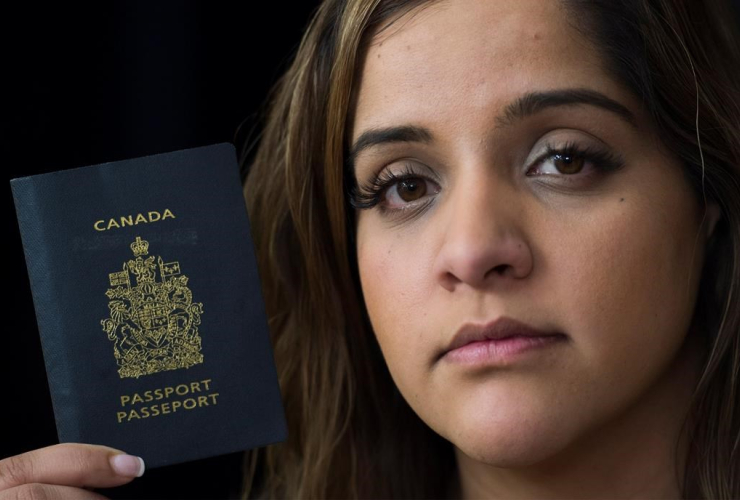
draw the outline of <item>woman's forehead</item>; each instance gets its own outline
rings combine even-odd
[[[566,12],[559,3],[537,0],[473,2],[462,0],[447,0],[430,5],[425,4],[403,15],[388,28],[373,37],[362,56],[352,135],[359,135],[361,129],[386,125],[390,121],[442,122],[451,125],[450,120],[468,121],[476,117],[492,124],[497,111],[524,93],[563,88],[588,88],[617,100],[632,108],[637,106],[627,92],[604,71],[598,50],[569,24]]]
[[[583,56],[595,51],[566,21],[566,13],[559,7],[560,3],[526,0],[514,2],[447,0],[442,2],[426,3],[404,14],[387,29],[372,37],[366,51],[363,70],[381,71],[387,75],[396,69],[395,74],[409,77],[409,81],[418,80],[427,75],[456,75],[456,69],[468,69],[467,73],[460,75],[461,79],[475,80],[475,76],[491,76],[490,68],[500,68],[536,62],[547,64],[556,56]],[[412,68],[416,73],[405,70],[405,66]],[[567,48],[566,54],[559,53]]]

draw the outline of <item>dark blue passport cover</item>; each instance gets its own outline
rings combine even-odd
[[[60,442],[79,442],[107,445],[144,458],[147,468],[180,463],[285,441],[287,430],[270,341],[260,281],[234,145],[221,144],[12,179],[11,183]]]

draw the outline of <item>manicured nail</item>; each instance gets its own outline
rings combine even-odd
[[[112,455],[110,462],[113,469],[117,474],[130,477],[138,477],[142,476],[145,470],[145,465],[143,460],[141,457],[124,454],[118,454],[113,456]]]

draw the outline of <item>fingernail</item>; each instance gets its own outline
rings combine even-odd
[[[110,462],[113,469],[117,474],[130,477],[138,477],[142,476],[145,470],[145,465],[143,460],[141,457],[124,454],[118,454],[111,457]]]

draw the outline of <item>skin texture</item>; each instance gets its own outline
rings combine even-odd
[[[375,36],[363,59],[349,136],[352,144],[367,129],[399,125],[425,126],[434,134],[434,142],[394,142],[366,150],[356,158],[356,177],[361,186],[381,171],[402,175],[408,162],[418,175],[413,193],[395,181],[380,198],[380,205],[405,211],[382,214],[378,206],[357,212],[357,255],[363,293],[372,326],[395,383],[414,411],[435,431],[455,445],[463,498],[678,498],[680,475],[685,443],[674,449],[691,390],[698,376],[700,350],[694,345],[690,327],[706,242],[720,214],[715,204],[704,212],[668,149],[660,144],[640,102],[603,71],[597,50],[568,25],[559,3],[534,0],[467,2],[448,0],[405,15],[387,31]],[[464,322],[485,323],[503,315],[536,327],[566,333],[567,341],[523,354],[507,362],[470,367],[437,358]],[[622,104],[635,115],[637,129],[610,111],[588,105],[558,106],[499,129],[494,125],[507,104],[525,92],[575,87],[595,90]],[[558,148],[567,142],[620,155],[623,168],[601,174],[588,159],[579,173],[562,173],[552,157],[535,165],[547,142]],[[534,167],[542,176],[525,176]]]

